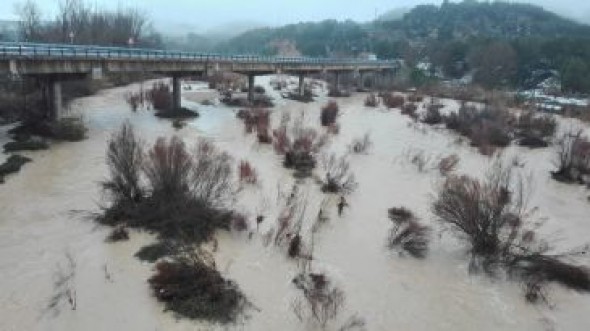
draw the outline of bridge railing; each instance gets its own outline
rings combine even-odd
[[[0,42],[0,58],[19,59],[64,58],[87,59],[127,59],[173,61],[225,62],[306,65],[321,65],[332,66],[337,65],[372,66],[379,67],[396,65],[395,61],[352,59],[300,57],[287,57],[244,55],[230,55],[215,53],[201,53],[180,51],[134,48],[81,45],[57,44],[29,43]]]

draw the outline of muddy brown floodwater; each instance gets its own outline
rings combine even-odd
[[[267,219],[252,237],[236,233],[218,233],[219,248],[215,255],[218,267],[225,276],[236,281],[255,307],[243,324],[228,327],[240,330],[304,330],[312,327],[299,321],[291,310],[296,291],[291,282],[299,267],[287,258],[284,250],[263,245],[262,235],[272,227],[278,213],[278,191],[288,192],[294,181],[270,146],[260,146],[252,135],[247,137],[233,110],[220,106],[201,106],[187,100],[201,100],[198,88],[186,92],[185,106],[198,107],[202,116],[176,132],[169,122],[155,118],[149,111],[130,112],[123,98],[126,91],[138,89],[138,84],[104,91],[96,95],[74,101],[71,111],[83,114],[89,128],[88,139],[79,143],[55,144],[50,150],[26,154],[35,160],[0,186],[0,329],[9,331],[36,330],[76,331],[81,330],[222,330],[226,327],[180,319],[162,311],[162,306],[152,297],[146,281],[154,268],[133,258],[134,252],[154,239],[146,233],[132,233],[131,241],[113,244],[103,242],[108,231],[83,217],[89,212],[97,211],[101,196],[98,183],[106,176],[105,153],[107,139],[125,120],[129,120],[148,143],[159,136],[179,135],[190,145],[200,137],[208,137],[237,160],[248,159],[258,171],[261,181],[258,186],[243,187],[234,207],[252,219],[262,211]],[[390,224],[386,210],[394,206],[405,206],[415,211],[424,222],[439,229],[429,211],[432,195],[441,178],[435,170],[420,172],[402,157],[407,151],[420,149],[431,156],[457,154],[462,158],[457,172],[480,176],[491,162],[466,144],[457,144],[457,136],[445,131],[414,124],[398,112],[364,108],[363,93],[350,98],[338,100],[342,113],[338,120],[342,129],[323,150],[344,153],[352,139],[370,132],[374,145],[369,155],[351,155],[350,162],[360,187],[346,199],[351,205],[340,219],[336,213],[336,197],[326,198],[311,178],[301,187],[308,199],[308,219],[313,219],[322,205],[330,219],[319,231],[316,239],[314,269],[327,272],[346,293],[345,317],[355,314],[365,319],[367,330],[586,330],[590,324],[590,296],[555,286],[550,286],[551,307],[525,304],[519,283],[469,274],[465,247],[450,234],[436,230],[429,256],[424,261],[400,257],[385,250],[385,241]],[[590,241],[590,208],[584,188],[556,183],[548,177],[552,166],[552,149],[534,150],[510,146],[505,155],[517,155],[534,180],[529,207],[537,207],[536,217],[546,222],[543,233],[555,237],[559,248],[570,248]],[[75,261],[75,273],[71,279],[77,303],[75,311],[64,301],[54,309],[46,309],[55,291],[56,276],[68,270],[67,254]],[[315,103],[303,104],[280,100],[272,115],[273,122],[278,123],[282,113],[303,114],[310,125],[319,126],[319,111],[326,98],[321,96]],[[448,110],[458,108],[458,102],[444,100]],[[268,76],[256,79],[270,91]],[[6,128],[0,128],[0,142],[6,141]]]

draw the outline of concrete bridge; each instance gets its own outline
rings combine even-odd
[[[305,76],[314,73],[334,73],[337,86],[339,82],[339,74],[347,72],[357,72],[361,78],[363,73],[368,72],[394,73],[399,67],[398,61],[385,61],[354,59],[342,59],[299,57],[269,57],[265,56],[209,54],[174,51],[131,48],[29,43],[0,43],[0,75],[12,75],[36,78],[41,83],[44,99],[53,119],[60,117],[62,107],[61,82],[70,79],[79,79],[88,77],[99,78],[106,73],[122,73],[147,72],[160,74],[172,77],[173,107],[180,107],[180,78],[184,76],[205,75],[218,71],[225,71],[239,73],[248,76],[248,99],[253,100],[254,76],[278,73],[292,74],[299,76],[299,93],[303,93]]]

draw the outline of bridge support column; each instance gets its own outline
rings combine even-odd
[[[45,77],[41,77],[39,78],[42,96],[42,104],[45,109],[47,118],[52,121],[57,121],[63,117],[63,110],[62,87],[61,83],[57,78],[50,76]]]
[[[299,73],[299,85],[298,90],[299,96],[303,97],[305,93],[305,74],[303,73]]]
[[[177,110],[181,108],[181,90],[180,77],[178,76],[173,76],[172,79],[172,109]]]
[[[334,88],[336,91],[340,91],[340,72],[336,71],[335,70],[334,77]]]
[[[251,74],[248,74],[248,97],[247,95],[248,101],[253,102],[254,100],[254,95],[255,79],[255,75]]]
[[[363,71],[359,71],[359,75],[358,77],[359,79],[358,86],[362,91],[365,88],[364,73]]]

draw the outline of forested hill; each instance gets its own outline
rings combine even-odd
[[[340,22],[332,20],[315,23],[299,23],[276,28],[268,28],[249,31],[218,46],[218,50],[225,52],[320,56],[355,56],[362,52],[376,53],[379,58],[404,58],[409,65],[421,61],[430,61],[448,77],[458,78],[468,73],[475,73],[475,82],[488,86],[528,87],[537,80],[539,73],[554,71],[560,72],[564,91],[590,93],[590,26],[574,22],[533,5],[501,2],[479,2],[467,0],[459,3],[444,2],[441,6],[427,5],[417,6],[398,19],[379,19],[374,22],[361,24],[351,21]]]
[[[528,4],[501,2],[485,2],[466,1],[459,3],[444,2],[441,6],[427,5],[417,6],[400,20],[383,24],[383,28],[391,30],[400,30],[407,38],[461,39],[475,37],[486,37],[505,38],[509,39],[527,37],[542,37],[546,38],[563,37],[590,37],[590,26],[577,23],[547,11],[541,7]]]
[[[362,24],[351,21],[340,22],[333,20],[311,23],[292,24],[277,28],[265,28],[248,31],[220,45],[220,50],[230,52],[275,54],[280,51],[276,45],[277,41],[291,41],[303,55],[319,55],[326,56],[335,53],[352,53],[372,50],[382,57],[397,55],[390,50],[399,41],[450,40],[465,40],[475,38],[499,38],[506,39],[529,38],[550,38],[569,37],[590,38],[590,26],[578,23],[549,12],[538,6],[518,3],[465,1],[460,3],[444,3],[440,6],[430,5],[421,5],[414,8],[399,19],[389,20],[382,18],[372,23]]]

